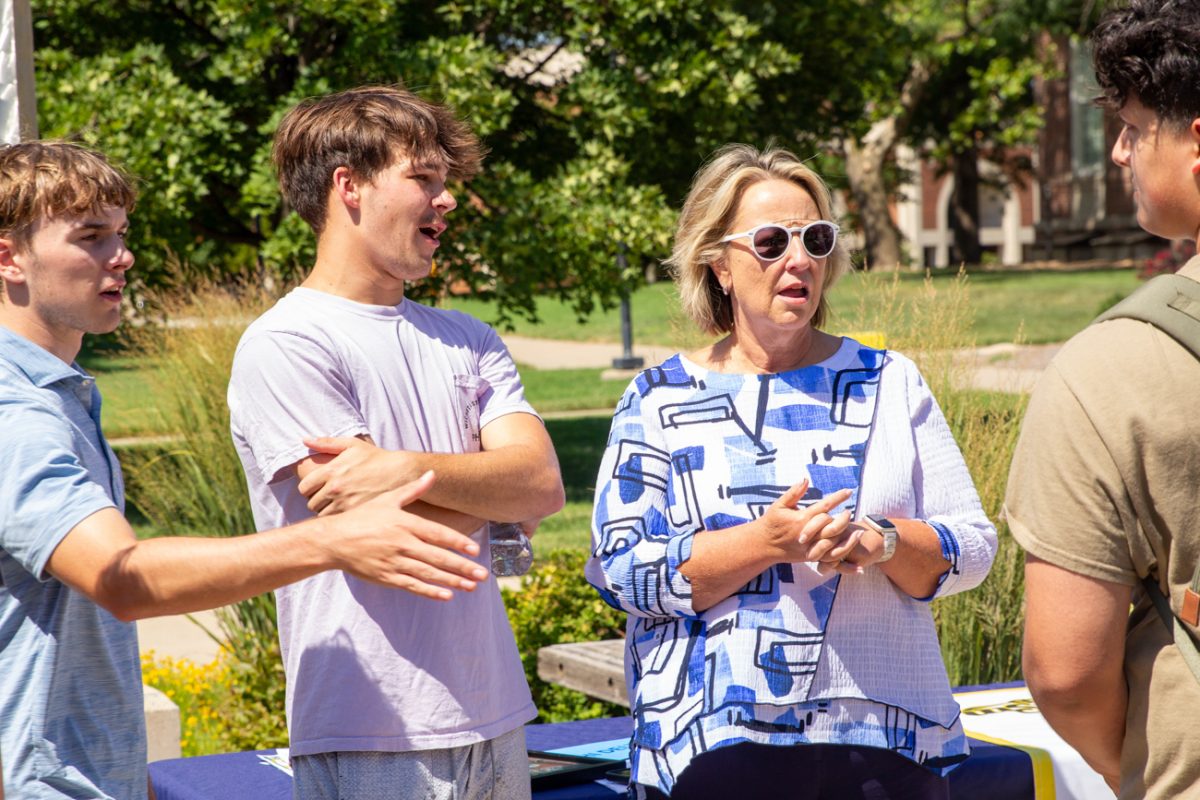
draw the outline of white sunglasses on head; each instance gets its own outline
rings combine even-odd
[[[750,237],[754,251],[759,258],[768,263],[782,258],[790,246],[793,235],[797,235],[805,252],[812,258],[824,258],[830,255],[835,247],[839,228],[836,224],[821,219],[799,227],[790,227],[773,223],[761,225],[744,232],[729,235],[721,239],[720,243],[726,243],[739,238]]]

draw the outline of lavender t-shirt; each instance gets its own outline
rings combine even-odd
[[[302,437],[369,435],[380,448],[465,454],[480,451],[480,430],[505,413],[535,413],[525,400],[515,365],[493,329],[466,314],[427,307],[408,300],[394,307],[365,305],[313,290],[297,287],[248,328],[237,348],[228,395],[234,440],[246,472],[257,529],[265,530],[311,517],[298,487],[293,464],[310,454]],[[536,714],[495,580],[443,603],[366,582],[340,571],[328,571],[277,590],[281,642],[287,678],[287,711],[291,752],[297,756],[339,751],[404,751],[452,747],[492,738],[517,728]],[[477,531],[481,564],[487,557],[486,539]]]

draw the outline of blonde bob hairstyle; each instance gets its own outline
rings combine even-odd
[[[711,266],[724,257],[727,245],[719,240],[729,234],[745,190],[759,182],[775,179],[791,181],[808,193],[817,206],[821,219],[833,221],[830,191],[820,177],[789,151],[774,147],[761,151],[747,144],[730,144],[718,149],[696,175],[679,217],[672,253],[666,262],[677,282],[683,310],[706,334],[723,334],[732,331],[734,321],[732,299],[723,293]],[[820,299],[811,325],[821,329],[828,315],[827,291],[849,269],[849,256],[840,239],[827,259]]]

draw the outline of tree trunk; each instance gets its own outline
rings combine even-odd
[[[979,186],[978,153],[975,148],[952,154],[952,169],[954,177],[954,187],[948,209],[949,223],[953,236],[952,264],[979,264],[982,259],[979,225]]]
[[[886,137],[868,135],[861,143],[851,140],[845,141],[846,169],[851,195],[857,208],[865,242],[865,265],[868,270],[898,270],[902,262],[901,239],[899,231],[893,221],[887,203],[888,193],[884,178],[884,167],[892,145],[880,141]],[[889,124],[891,119],[873,124],[871,133],[876,133],[876,128]]]
[[[901,266],[903,253],[900,233],[892,219],[888,205],[888,187],[885,180],[884,167],[897,142],[905,133],[931,75],[929,64],[915,60],[899,94],[897,112],[875,121],[861,141],[843,140],[843,147],[850,192],[859,213],[865,240],[867,269],[899,270]]]

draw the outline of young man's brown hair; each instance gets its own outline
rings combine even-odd
[[[303,101],[287,113],[276,132],[272,155],[284,199],[319,235],[324,226],[333,171],[339,167],[348,167],[358,177],[368,182],[402,156],[416,162],[445,165],[452,179],[468,179],[479,171],[484,151],[477,137],[449,108],[425,100],[400,86],[366,86]]]
[[[19,250],[28,245],[33,225],[37,220],[62,215],[94,213],[106,207],[119,207],[132,212],[136,198],[136,192],[129,177],[107,161],[103,155],[78,144],[62,141],[32,141],[0,147],[0,238],[11,239]]]

